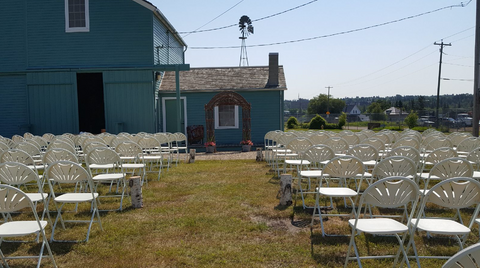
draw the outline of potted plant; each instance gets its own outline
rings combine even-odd
[[[254,143],[250,140],[243,140],[239,143],[242,145],[242,152],[246,152],[250,151],[251,147],[253,144]]]
[[[213,153],[215,151],[215,147],[216,145],[215,141],[211,140],[213,141],[207,141],[205,144],[206,149],[206,153]]]

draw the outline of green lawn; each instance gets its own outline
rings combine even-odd
[[[148,187],[143,188],[144,208],[131,210],[129,198],[123,207],[129,207],[122,212],[105,212],[101,214],[104,232],[95,223],[88,243],[50,243],[59,267],[342,267],[349,241],[349,237],[321,237],[319,223],[311,230],[310,226],[311,216],[301,208],[301,199],[296,206],[280,207],[278,197],[279,181],[264,163],[251,160],[230,161],[197,161],[192,164],[180,164],[163,173],[160,182],[156,181],[156,176],[152,174]],[[433,254],[439,250],[453,255],[458,249],[453,240],[443,239],[425,239],[419,235],[416,245],[423,254]],[[362,252],[382,253],[386,251],[395,253],[397,243],[394,238],[369,237],[367,245],[363,234],[357,241]],[[2,248],[6,254],[19,254],[39,249],[35,244],[2,243]],[[326,224],[327,231],[333,233],[350,234],[346,220],[332,217]],[[64,230],[59,229],[59,235],[67,237],[85,234],[86,226],[79,224]],[[387,267],[393,263],[389,260],[375,260],[364,263],[365,267]],[[422,260],[422,267],[439,267],[445,262]],[[12,267],[32,267],[32,261],[11,261]],[[468,245],[478,242],[477,225],[469,238]],[[45,258],[42,267],[50,267],[50,261]],[[116,205],[103,200],[101,206]],[[350,262],[349,267],[357,267],[356,262]],[[423,246],[426,241],[430,247]]]

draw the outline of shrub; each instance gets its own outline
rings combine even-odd
[[[324,118],[317,114],[314,118],[311,119],[310,124],[310,129],[324,129],[326,124],[326,120]]]
[[[293,116],[291,116],[287,121],[287,127],[288,129],[292,129],[297,128],[299,124],[297,119]]]
[[[338,124],[338,128],[341,129],[343,128],[343,125],[344,127],[347,121],[347,117],[346,113],[342,112],[339,118]]]
[[[341,129],[338,124],[332,123],[326,123],[324,129]]]
[[[310,124],[308,123],[301,123],[299,127],[303,129],[309,129],[310,128]]]
[[[404,121],[407,126],[411,129],[412,129],[417,126],[418,115],[415,112],[411,111],[409,115],[406,117]]]

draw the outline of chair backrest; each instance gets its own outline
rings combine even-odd
[[[363,161],[378,160],[379,158],[378,150],[372,145],[368,144],[357,144],[349,149],[346,153],[347,155],[351,155],[356,157]]]
[[[480,165],[480,147],[478,147],[470,151],[466,158],[469,161],[474,163],[477,167],[478,168],[480,168],[479,163]]]
[[[6,151],[10,149],[8,145],[5,143],[1,141],[0,142],[0,153]]]
[[[159,141],[152,136],[145,136],[138,143],[140,147],[144,150],[150,149],[153,150],[159,150],[160,145]]]
[[[102,142],[103,143],[97,142],[90,142],[92,143],[87,143],[83,148],[84,154],[87,154],[95,148],[100,148],[107,147],[107,145]]]
[[[453,148],[449,147],[442,147],[434,150],[428,154],[425,158],[425,163],[434,164],[438,163],[443,160],[450,158],[457,157],[457,153]]]
[[[390,144],[391,142],[390,137],[385,133],[381,133],[379,132],[372,136],[375,138],[382,140],[384,144]]]
[[[340,157],[337,157],[329,161],[325,166],[322,171],[322,176],[328,175],[333,178],[353,178],[359,176],[363,176],[364,171],[364,167],[362,161],[356,157],[352,156],[344,156]]]
[[[111,141],[111,145],[110,146],[114,148],[120,144],[124,142],[127,142],[132,140],[129,137],[125,136],[118,136],[116,137]]]
[[[418,150],[420,149],[420,143],[416,137],[410,136],[407,136],[403,137],[397,141],[392,145],[392,149],[395,148],[403,146],[408,146],[413,147]]]
[[[57,161],[48,166],[48,167],[45,171],[45,176],[50,180],[60,183],[74,183],[87,181],[91,179],[90,175],[87,170],[77,163],[70,161]]]
[[[132,141],[128,141],[118,144],[115,148],[115,152],[117,152],[120,156],[133,157],[138,157],[142,155],[143,155],[143,151],[141,147],[136,143]]]
[[[476,137],[472,137],[472,135],[471,133],[459,132],[455,132],[451,134],[450,133],[449,137],[452,142],[453,146],[459,146],[461,143],[463,141],[470,138],[475,138],[472,140],[476,141],[477,139]],[[459,134],[456,134],[457,133]]]
[[[359,140],[359,143],[362,143],[362,141],[367,139],[370,137],[368,136],[364,133],[358,132],[356,132],[355,135],[358,136]]]
[[[453,148],[453,145],[451,141],[448,137],[437,137],[429,142],[426,146],[425,149],[428,150],[434,150],[438,148],[446,147]]]
[[[40,155],[40,149],[33,144],[28,142],[19,142],[15,148],[16,149],[22,150],[29,154],[29,155],[33,157],[34,156]]]
[[[16,143],[19,143],[25,141],[25,138],[24,137],[17,134],[16,134],[12,136],[12,140]]]
[[[114,151],[109,148],[105,147],[96,147],[98,148],[93,148],[87,155],[85,159],[87,166],[91,164],[119,164],[121,163],[120,156]]]
[[[42,135],[42,138],[48,143],[52,142],[55,138],[55,135],[51,133],[46,133]]]
[[[335,153],[332,148],[328,147],[327,145],[323,145],[319,144],[320,145],[314,145],[306,149],[304,153],[304,158],[319,167],[321,162],[328,161],[334,158],[335,158]]]
[[[7,138],[3,138],[1,141],[7,145],[10,149],[13,149],[16,145],[16,143],[11,139]]]
[[[442,267],[442,268],[446,268],[473,267],[471,268],[479,267],[480,261],[480,243],[476,243],[458,252],[454,255],[448,259],[448,260]]]
[[[360,139],[359,136],[358,136],[353,133],[352,133],[350,134],[349,134],[341,136],[344,140],[346,140],[350,147],[351,146],[356,145],[360,143]]]
[[[278,144],[282,146],[286,146],[292,139],[296,138],[296,135],[294,133],[290,132],[285,132],[280,134],[278,138],[277,143]]]
[[[51,165],[55,162],[64,160],[67,161],[71,161],[77,163],[79,162],[77,157],[74,153],[69,150],[61,148],[53,148],[48,150],[47,150],[43,156],[43,160],[42,162],[47,165]]]
[[[384,159],[379,162],[374,168],[372,172],[372,176],[377,179],[381,179],[394,176],[410,177],[413,178],[416,176],[417,168],[417,164],[411,159],[407,157],[403,156],[392,156]]]
[[[24,192],[17,188],[9,185],[0,184],[0,213],[9,213],[18,211],[22,209],[30,207],[33,212],[35,212],[35,207],[30,199]],[[37,214],[33,213],[37,221],[40,227],[39,220]]]
[[[449,158],[439,162],[433,166],[429,173],[429,178],[435,176],[442,180],[443,180],[455,177],[472,177],[474,172],[472,164],[468,160],[461,158]]]
[[[296,137],[292,139],[286,144],[286,148],[292,150],[292,152],[298,153],[302,153],[306,151],[305,150],[313,145],[313,144],[308,138],[304,137]]]
[[[0,163],[0,182],[5,184],[14,185],[20,185],[32,182],[36,182],[38,184],[39,190],[41,190],[40,181],[37,173],[33,170],[27,166],[21,163],[15,162],[6,162],[4,163]]]
[[[412,160],[419,165],[421,159],[421,155],[419,151],[415,148],[410,146],[402,146],[394,148],[392,150],[388,152],[387,157],[396,156],[404,156]]]
[[[340,137],[330,137],[330,138],[324,141],[324,144],[332,148],[335,152],[335,153],[339,153],[341,154],[346,152],[349,148],[347,141]]]
[[[382,140],[375,137],[372,137],[367,139],[363,141],[362,140],[362,144],[368,144],[372,145],[380,152],[385,150],[385,142]]]
[[[76,152],[75,147],[73,146],[69,143],[64,140],[58,139],[60,140],[55,140],[51,142],[50,143],[47,148],[47,151],[53,149],[59,149],[59,148],[67,150],[75,154]]]
[[[430,202],[445,208],[458,209],[467,208],[473,206],[478,206],[480,203],[480,183],[474,179],[466,177],[454,177],[440,182],[433,186],[426,194],[422,206],[422,210],[425,208],[425,203]],[[474,221],[477,215],[472,215]]]
[[[314,134],[309,137],[309,138],[312,142],[314,145],[323,144],[325,140],[326,140],[331,137],[327,134],[323,133],[314,133]]]
[[[10,149],[7,151],[3,152],[0,156],[0,163],[11,162],[15,162],[22,163],[26,165],[34,165],[35,163],[32,157],[26,152],[22,150],[16,149]]]
[[[397,208],[413,203],[412,208],[412,214],[417,202],[419,193],[419,189],[416,183],[413,179],[400,176],[392,176],[379,180],[368,187],[362,194],[359,204],[359,209],[360,211],[363,205],[371,205],[376,207],[389,208]],[[361,213],[356,214],[360,215]]]
[[[480,141],[475,137],[468,137],[464,139],[457,145],[457,148],[456,148],[458,152],[469,152],[480,146]]]

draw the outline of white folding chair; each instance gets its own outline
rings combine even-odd
[[[444,268],[461,268],[459,267],[468,268],[476,268],[480,266],[480,243],[479,243],[472,245],[458,252],[454,255],[448,259],[448,261],[441,267]]]
[[[302,204],[304,209],[307,207],[305,203],[305,195],[309,193],[314,194],[311,190],[311,180],[320,178],[322,174],[322,170],[323,166],[335,157],[335,153],[331,148],[326,145],[314,145],[306,149],[303,155],[306,160],[310,163],[307,170],[303,170],[303,164],[299,173],[298,180],[298,184],[296,192],[296,196],[300,192],[302,200]],[[303,179],[306,179],[308,184],[305,190],[302,183]]]
[[[315,204],[314,210],[312,216],[312,220],[311,225],[313,226],[316,216],[320,220],[322,236],[326,236],[327,235],[324,229],[323,217],[330,216],[351,216],[355,211],[355,201],[351,198],[357,198],[363,178],[364,170],[363,164],[361,160],[353,156],[345,156],[341,157],[337,157],[328,162],[323,169],[321,177],[319,181],[318,188],[316,189]],[[320,207],[320,196],[323,196],[330,200],[330,208],[333,209],[333,198],[343,198],[345,207],[347,207],[347,203],[346,199],[349,199],[352,206],[350,213],[346,213],[326,214],[322,213],[322,207]],[[353,179],[357,189],[355,191],[348,186]],[[321,186],[324,181],[327,186]],[[355,182],[359,178],[359,183]],[[336,182],[336,186],[332,185]]]
[[[21,237],[31,235],[40,236],[42,241],[39,255],[35,256],[5,256],[0,249],[0,254],[3,264],[8,268],[7,260],[12,259],[38,259],[37,264],[37,268],[40,267],[43,258],[50,258],[54,267],[58,267],[57,266],[45,234],[45,227],[47,226],[48,222],[39,219],[34,204],[24,192],[19,189],[9,185],[0,184],[0,213],[12,213],[26,208],[30,208],[34,216],[35,220],[9,221],[0,225],[0,243],[4,241],[5,238],[14,237]],[[43,256],[44,248],[47,248],[48,256]]]
[[[480,209],[480,183],[472,178],[462,177],[456,177],[441,181],[430,189],[421,200],[422,200],[416,217],[411,219],[411,234],[409,243],[407,247],[407,251],[412,245],[419,268],[420,266],[419,258],[449,258],[449,256],[419,256],[413,241],[414,236],[414,232],[427,232],[429,236],[432,234],[446,236],[453,236],[459,244],[460,249],[463,249],[464,242],[469,234]],[[443,215],[448,209],[455,213],[455,218],[447,218],[437,215],[430,215],[426,209],[426,203],[432,203],[443,209],[442,210]],[[474,212],[472,213],[470,222],[468,226],[464,225],[461,215],[458,210],[471,207],[475,207]]]
[[[130,142],[125,142],[118,144],[115,150],[119,155],[122,162],[122,167],[124,172],[127,173],[130,171],[134,176],[136,174],[142,178],[141,179],[142,185],[145,181],[148,185],[148,181],[146,179],[146,165],[144,160],[144,156],[142,148],[136,143],[132,141],[128,141]]]
[[[417,184],[411,178],[401,177],[389,177],[380,180],[369,186],[363,193],[360,199],[357,213],[355,213],[355,219],[350,219],[349,224],[352,229],[352,233],[345,263],[345,267],[347,267],[348,261],[356,259],[360,268],[362,267],[361,260],[362,259],[395,258],[394,268],[398,260],[399,254],[401,252],[409,267],[408,257],[404,247],[404,243],[409,230],[410,218],[412,218],[417,204],[419,191]],[[399,244],[399,248],[396,255],[372,256],[361,256],[358,248],[355,242],[355,237],[362,233],[376,235],[392,235],[396,237]],[[360,219],[362,207],[366,210],[372,206],[383,208],[403,208],[406,215],[407,215],[406,224],[388,217],[378,217],[374,218],[365,216]],[[352,247],[355,253],[355,257],[349,257]],[[410,207],[410,214],[406,211]]]
[[[161,144],[152,136],[145,136],[138,142],[143,151],[143,158],[145,163],[148,167],[147,173],[158,173],[158,177],[157,180],[160,180],[161,173],[163,168],[163,159],[164,155],[168,155],[168,153],[161,151]],[[159,171],[155,171],[156,168]]]
[[[123,210],[123,204],[126,188],[126,175],[123,170],[122,162],[119,155],[114,151],[106,147],[98,147],[100,148],[95,148],[86,155],[85,163],[95,185],[95,191],[98,192],[98,185],[105,183],[110,183],[110,187],[109,191],[111,191],[114,183],[116,184],[116,194],[110,195],[101,195],[100,198],[108,198],[115,197],[120,198],[120,205],[118,210]]]
[[[98,223],[101,230],[103,230],[97,204],[98,193],[95,192],[93,182],[91,177],[87,170],[83,168],[80,164],[69,161],[59,161],[47,166],[46,175],[51,194],[51,198],[55,204],[57,212],[57,216],[52,229],[51,240],[54,241],[59,241],[54,238],[55,231],[59,220],[64,230],[65,228],[65,223],[87,223],[88,227],[86,237],[84,240],[71,240],[67,242],[88,242],[92,225],[94,222]],[[89,209],[91,214],[90,219],[71,219],[65,220],[64,217],[65,212],[63,211],[65,204],[75,204],[75,208],[80,203],[85,203],[89,204]],[[80,191],[74,192],[65,192],[66,186],[59,192],[53,183],[60,184],[69,184],[74,188],[77,184],[81,184],[85,186]],[[60,241],[64,242],[67,240],[62,240]]]

